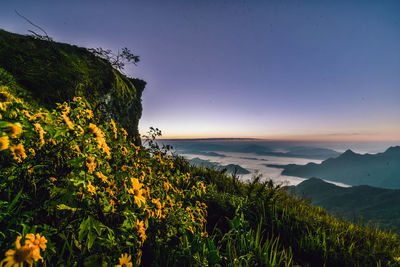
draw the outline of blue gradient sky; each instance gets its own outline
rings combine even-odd
[[[242,0],[162,1],[143,0],[137,1],[14,1],[0,2],[0,28],[14,32],[26,34],[28,29],[35,29],[14,13],[15,9],[45,29],[57,41],[71,43],[87,47],[102,47],[116,50],[126,45],[142,58],[137,67],[129,67],[126,72],[131,76],[144,79],[149,83],[143,95],[143,114],[140,124],[142,134],[151,126],[161,128],[164,138],[183,137],[251,137],[281,139],[326,140],[400,140],[400,1],[249,1]]]

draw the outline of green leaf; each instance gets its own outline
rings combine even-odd
[[[8,207],[8,211],[11,211],[14,207],[18,201],[21,196],[23,189],[21,189],[17,194],[13,200]]]
[[[36,165],[32,167],[34,170],[41,168],[48,167],[48,165]]]
[[[4,121],[0,121],[0,128],[6,127],[9,123],[10,125],[10,122]]]
[[[65,133],[65,130],[57,130],[54,136],[53,137],[54,139],[61,135],[64,131]]]
[[[100,236],[103,229],[102,228],[103,225],[98,221],[92,218],[92,228],[96,231],[99,236]]]
[[[95,240],[97,237],[96,233],[94,231],[90,231],[88,235],[88,247],[89,251],[90,249],[93,245]]]
[[[7,181],[11,181],[17,178],[17,176],[9,176],[7,179],[9,180]]]
[[[58,206],[57,204],[57,209],[60,210],[70,210],[74,212],[78,209],[77,208],[73,208],[68,206],[64,204],[59,204]]]
[[[81,225],[80,223],[78,238],[79,242],[82,242],[86,234],[86,233],[89,229],[90,225],[90,217],[91,219],[90,215],[86,220],[82,221]]]

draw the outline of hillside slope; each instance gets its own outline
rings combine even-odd
[[[83,48],[68,44],[39,40],[29,36],[20,35],[0,30],[0,78],[12,88],[19,91],[19,97],[30,97],[30,102],[36,102],[38,106],[42,106],[46,108],[54,108],[56,103],[71,101],[74,96],[80,96],[86,99],[96,114],[103,120],[111,118],[117,121],[139,142],[138,123],[142,113],[141,96],[146,84],[143,80],[129,78],[111,67],[109,62],[95,56],[85,48]]]
[[[300,196],[304,196],[311,199],[312,204],[323,207],[330,213],[338,216],[342,216],[355,221],[361,220],[365,222],[376,223],[381,227],[400,233],[400,206],[397,204],[400,203],[400,190],[385,189],[363,185],[345,188],[341,187],[335,185],[316,178],[311,178],[295,186],[288,187],[289,192]]]

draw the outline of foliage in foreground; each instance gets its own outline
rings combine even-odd
[[[0,157],[1,171],[0,194],[1,198],[0,223],[0,245],[3,252],[10,247],[16,237],[38,232],[48,240],[48,248],[44,251],[43,260],[52,265],[64,265],[68,266],[95,263],[115,263],[121,253],[128,253],[139,264],[144,242],[148,239],[160,245],[181,241],[186,234],[206,236],[205,227],[206,205],[199,201],[205,193],[204,185],[191,179],[189,174],[173,170],[172,158],[158,150],[153,153],[135,145],[126,138],[126,131],[118,126],[112,121],[98,126],[91,110],[80,97],[69,103],[59,104],[57,109],[50,112],[44,111],[33,113],[23,103],[6,92],[7,88],[3,87],[1,94],[1,151]]]
[[[5,259],[7,263],[33,263],[37,265],[66,266],[118,265],[191,266],[323,266],[379,266],[396,265],[400,259],[400,243],[395,235],[337,220],[329,216],[320,208],[311,207],[308,203],[287,195],[283,190],[269,182],[261,183],[259,177],[248,183],[241,183],[235,175],[228,177],[224,171],[194,167],[178,156],[174,156],[160,147],[153,141],[158,132],[152,132],[148,147],[137,147],[127,136],[125,131],[112,121],[101,123],[93,115],[90,105],[80,98],[75,98],[73,102],[60,104],[52,111],[32,109],[25,103],[11,94],[9,88],[2,85],[0,98],[0,251],[8,253]]]

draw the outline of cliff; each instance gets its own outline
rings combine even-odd
[[[142,113],[141,96],[146,84],[144,80],[129,78],[111,67],[110,63],[105,60],[95,56],[85,48],[63,43],[52,42],[36,39],[30,36],[24,36],[0,30],[0,78],[13,88],[17,88],[19,97],[26,98],[40,106],[50,109],[54,107],[57,102],[71,101],[74,96],[81,96],[87,101],[101,120],[112,118],[119,122],[136,141],[140,144],[140,137],[138,131],[138,123]]]

